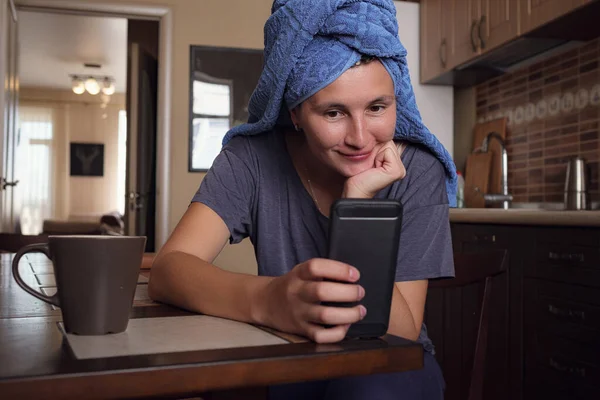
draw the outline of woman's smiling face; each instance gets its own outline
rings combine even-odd
[[[393,139],[396,123],[396,102],[393,81],[382,63],[376,60],[350,68],[332,83],[312,96],[300,105],[291,111],[292,121],[304,131],[308,147],[313,156],[321,163],[347,178],[358,174],[373,167],[375,156],[384,144]]]

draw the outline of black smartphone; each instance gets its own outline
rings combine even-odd
[[[378,199],[340,199],[332,204],[330,216],[328,258],[352,265],[360,271],[360,278],[358,282],[365,290],[365,297],[359,302],[368,309],[365,318],[349,328],[346,338],[370,338],[379,337],[387,333],[394,284],[402,220],[402,204],[396,200]],[[353,307],[358,303],[327,303],[331,306]]]

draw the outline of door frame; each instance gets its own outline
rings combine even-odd
[[[159,21],[159,55],[157,121],[156,199],[155,238],[155,248],[159,249],[168,240],[169,230],[169,205],[170,147],[171,95],[172,91],[171,80],[173,44],[173,18],[171,6],[151,6],[124,2],[120,4],[108,4],[89,2],[83,2],[79,0],[14,0],[18,9],[29,10],[36,10],[40,12],[57,12],[61,13],[98,16],[121,17],[132,19],[151,19]]]
[[[18,134],[15,129],[17,116],[16,107],[18,100],[18,63],[18,31],[16,7],[14,0],[0,0],[0,54],[3,58],[8,55],[8,59],[0,62],[0,78],[3,82],[0,87],[0,185],[8,181],[14,181],[14,148],[13,144]],[[0,186],[0,226],[0,232],[15,232],[15,221],[13,209],[14,201],[14,188],[7,189]],[[7,104],[7,93],[11,96]],[[12,168],[8,164],[12,162]],[[11,76],[6,75],[11,72]],[[12,154],[8,155],[9,150]],[[8,78],[7,82],[3,81]]]

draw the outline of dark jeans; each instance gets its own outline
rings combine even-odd
[[[393,399],[410,400],[443,400],[445,384],[440,367],[434,357],[426,351],[424,358],[424,368],[417,370],[399,373],[382,374],[343,378],[323,381],[306,382],[273,386],[269,388],[269,400],[275,400],[311,399],[334,400],[342,399],[347,400],[389,400]]]

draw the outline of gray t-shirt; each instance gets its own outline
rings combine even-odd
[[[215,160],[192,201],[205,204],[218,214],[229,228],[231,243],[237,243],[249,236],[255,248],[259,275],[278,276],[285,274],[298,264],[314,257],[326,258],[328,218],[321,214],[300,180],[286,147],[284,134],[278,131],[258,135],[234,137],[223,149]],[[449,220],[449,209],[445,185],[445,171],[443,165],[426,149],[416,145],[409,145],[404,151],[401,158],[407,172],[405,178],[381,190],[376,197],[400,200],[403,205],[403,220],[396,275],[396,281],[407,281],[454,276],[452,247]],[[419,339],[427,351],[434,352],[424,324]]]

